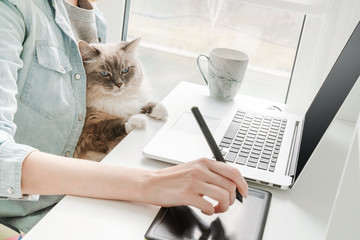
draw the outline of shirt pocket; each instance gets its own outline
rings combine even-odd
[[[68,112],[72,107],[74,99],[72,92],[71,77],[70,71],[72,70],[69,58],[64,50],[45,41],[37,41],[34,55],[20,98],[21,101],[48,119],[54,119],[59,118]]]

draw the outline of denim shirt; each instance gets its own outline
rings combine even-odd
[[[0,218],[3,218],[26,232],[57,202],[61,199],[61,196],[42,196],[36,201],[30,201],[21,193],[21,176],[22,162],[30,152],[36,149],[45,152],[68,157],[72,156],[83,127],[86,111],[86,77],[77,43],[71,29],[65,8],[62,0],[0,0],[0,200]],[[100,42],[105,42],[106,25],[104,19],[99,11],[95,10],[98,35]]]

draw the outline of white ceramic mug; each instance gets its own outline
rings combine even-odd
[[[224,48],[215,48],[211,49],[208,56],[204,54],[200,54],[197,59],[197,64],[200,71],[206,83],[209,87],[210,96],[214,97],[221,100],[232,100],[236,95],[239,90],[243,80],[247,67],[249,60],[249,56],[245,53],[234,49]],[[201,57],[207,58],[208,66],[208,76],[206,77],[201,67],[200,62]]]

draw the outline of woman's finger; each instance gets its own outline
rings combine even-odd
[[[224,163],[211,160],[209,160],[208,162],[207,160],[207,165],[209,168],[209,170],[226,178],[232,181],[236,184],[237,188],[244,198],[248,196],[248,185],[238,169],[234,167],[228,165]]]
[[[201,186],[202,191],[201,194],[206,196],[218,202],[218,203],[215,208],[215,212],[223,212],[227,211],[230,205],[231,205],[231,201],[229,193],[229,191],[216,185],[211,184],[207,183],[203,183],[203,186]]]
[[[236,198],[236,185],[234,182],[223,176],[215,173],[211,171],[206,171],[204,174],[203,179],[206,183],[214,185],[220,187],[220,188],[225,190],[228,192],[230,204],[231,205],[233,204]]]
[[[201,210],[201,212],[207,215],[211,215],[215,213],[215,209],[212,203],[208,201],[199,195],[192,195],[194,196],[189,199],[189,203],[186,205],[190,205],[197,208]]]

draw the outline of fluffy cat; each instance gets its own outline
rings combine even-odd
[[[167,118],[167,112],[165,108],[162,104],[148,101],[148,89],[144,84],[144,74],[141,64],[137,59],[135,53],[141,39],[136,39],[130,42],[124,42],[109,44],[89,44],[83,41],[79,41],[79,47],[87,77],[87,87],[86,100],[87,110],[84,127],[73,157],[99,161],[119,143],[129,132],[135,128],[142,128],[146,126],[147,115],[155,119],[164,120]]]

